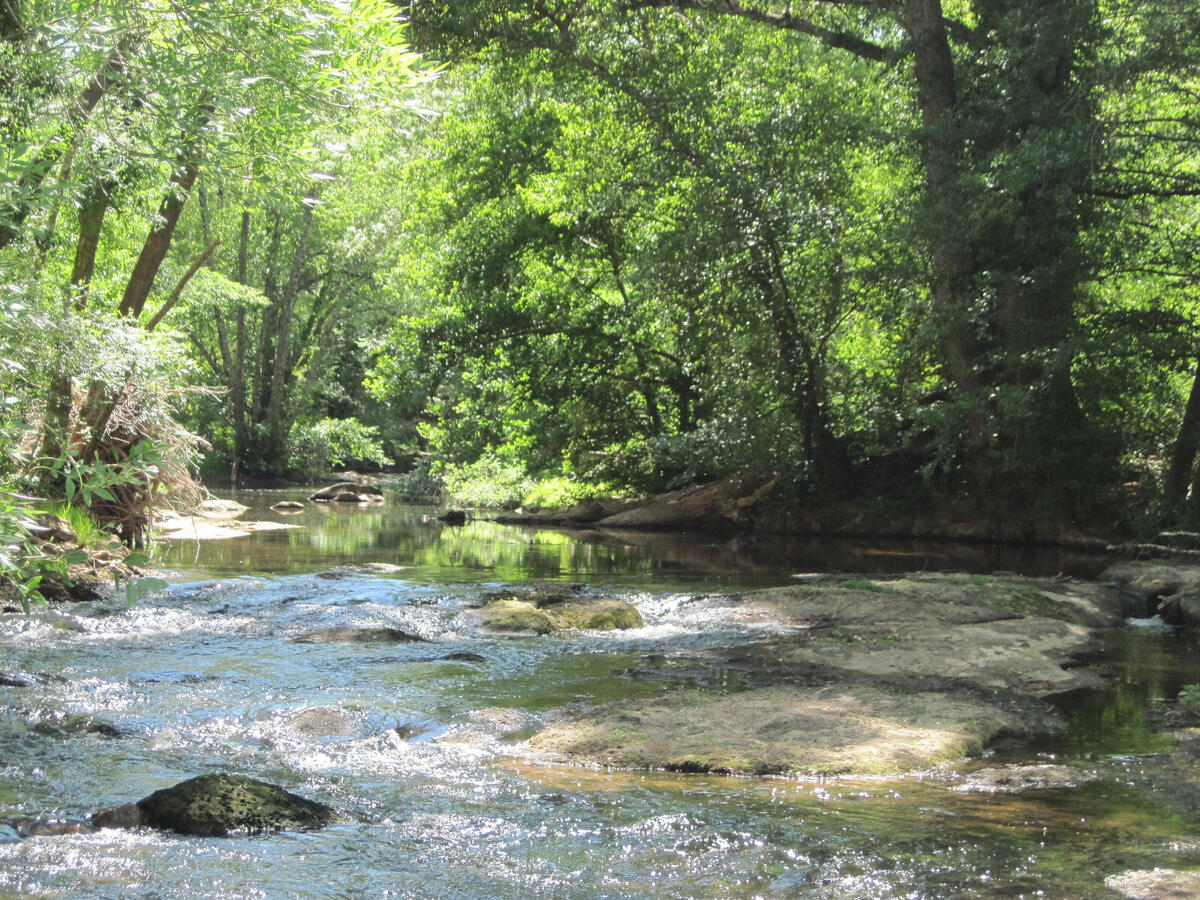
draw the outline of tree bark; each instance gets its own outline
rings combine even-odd
[[[168,252],[178,220],[199,171],[198,159],[190,154],[178,160],[179,166],[171,177],[167,192],[160,204],[155,224],[146,239],[126,286],[119,309],[120,314],[135,319],[140,317],[159,269]]]
[[[308,247],[315,219],[312,202],[317,198],[315,189],[308,196],[304,211],[304,222],[292,263],[279,314],[274,360],[272,366],[270,391],[266,415],[266,422],[269,448],[276,465],[281,465],[290,425],[283,422],[283,409],[288,386],[288,364],[291,351],[291,334],[301,272],[307,259]]]
[[[1200,447],[1200,363],[1198,363],[1177,439],[1173,447],[1170,464],[1164,479],[1162,503],[1163,519],[1169,523],[1177,517],[1183,508],[1195,460]],[[1194,484],[1193,493],[1197,490]]]
[[[181,144],[167,189],[158,209],[155,223],[147,237],[127,283],[119,309],[120,314],[136,319],[141,315],[157,274],[168,252],[179,218],[198,175],[202,145],[200,134],[212,115],[214,108],[209,101],[203,101],[196,109],[193,122],[187,132],[180,136]]]
[[[243,461],[248,447],[248,427],[246,419],[246,393],[245,372],[247,345],[246,310],[240,303],[235,314],[235,332],[232,363],[230,370],[230,390],[234,422],[234,459],[239,463]],[[248,275],[249,236],[251,217],[249,209],[244,209],[241,218],[238,252],[237,282],[246,286]]]
[[[71,285],[80,289],[75,300],[75,307],[79,312],[87,307],[87,289],[92,277],[103,223],[117,185],[115,179],[103,179],[90,186],[83,199],[79,214],[79,235],[77,241],[71,279]]]

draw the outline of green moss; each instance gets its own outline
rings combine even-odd
[[[158,829],[199,836],[228,836],[238,834],[254,834],[283,830],[302,830],[320,827],[334,820],[337,816],[331,807],[288,792],[277,786],[244,776],[218,774],[201,776],[153,793],[136,804],[141,813],[142,823]]]
[[[494,600],[483,608],[483,622],[486,627],[500,631],[532,632],[542,634],[571,629],[613,630],[639,627],[644,623],[636,608],[623,601],[611,599],[571,599],[542,606],[526,600],[503,598]]]
[[[881,583],[877,581],[864,579],[847,579],[839,582],[839,587],[846,589],[864,591],[876,593],[898,593],[895,587],[889,584]]]
[[[484,609],[483,622],[486,627],[498,631],[532,632],[545,635],[556,629],[548,613],[537,608],[534,604],[514,599],[498,599],[488,604]]]

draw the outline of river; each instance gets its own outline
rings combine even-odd
[[[0,824],[0,897],[421,898],[771,898],[1116,897],[1103,879],[1128,869],[1200,867],[1200,812],[1167,778],[1165,740],[1146,731],[1141,712],[1200,676],[1200,653],[1192,640],[1157,628],[1125,627],[1098,664],[1114,674],[1110,689],[1067,700],[1073,726],[1062,740],[987,760],[1070,763],[1096,773],[1098,780],[1075,788],[998,794],[964,792],[951,772],[902,779],[822,782],[668,774],[545,765],[522,751],[522,742],[564,705],[654,694],[663,684],[628,675],[641,657],[703,647],[714,636],[674,625],[670,612],[695,591],[730,591],[782,584],[805,572],[951,569],[1097,574],[1101,561],[1053,553],[642,535],[564,535],[476,521],[455,529],[428,518],[433,511],[393,505],[373,509],[314,507],[286,519],[265,509],[293,492],[242,492],[251,519],[275,517],[301,527],[212,542],[179,541],[156,556],[172,585],[130,609],[115,601],[0,616],[0,673],[6,678],[0,720]],[[262,778],[337,807],[347,820],[315,832],[219,840],[114,830],[19,840],[21,818],[76,819],[204,772],[231,771]],[[487,590],[531,580],[578,582],[636,603],[648,624],[631,632],[543,637],[492,637],[462,628],[463,615]],[[401,628],[433,643],[389,645],[296,643],[307,631],[336,626]]]

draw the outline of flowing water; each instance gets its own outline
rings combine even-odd
[[[3,897],[889,898],[1110,896],[1103,878],[1127,869],[1200,867],[1200,818],[1193,798],[1170,783],[1163,739],[1147,733],[1140,712],[1196,677],[1200,654],[1191,642],[1165,631],[1123,628],[1104,663],[1116,676],[1109,690],[1068,700],[1073,725],[1066,739],[1011,758],[1083,764],[1101,777],[1078,788],[1007,795],[961,792],[952,776],[826,783],[554,767],[527,758],[522,742],[566,704],[653,695],[663,684],[626,674],[644,656],[756,638],[762,632],[721,633],[673,615],[694,591],[778,585],[805,571],[958,568],[1050,572],[1093,568],[1096,561],[1052,556],[973,557],[967,551],[648,536],[567,536],[478,522],[448,529],[414,509],[390,505],[374,509],[313,508],[288,520],[303,527],[216,542],[179,542],[157,558],[171,573],[172,586],[129,610],[116,601],[0,616],[0,823],[0,892]],[[321,831],[207,840],[134,830],[18,839],[23,817],[64,821],[212,770],[249,774],[338,807],[346,819]],[[630,633],[508,638],[478,634],[470,615],[482,592],[528,580],[572,581],[637,603],[648,624]],[[297,643],[296,637],[330,626],[397,627],[431,642],[388,645]],[[262,493],[238,498],[260,508],[283,495]]]

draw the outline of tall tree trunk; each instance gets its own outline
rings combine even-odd
[[[181,136],[181,144],[166,192],[159,206],[154,226],[148,235],[128,280],[119,309],[121,315],[137,319],[141,315],[157,274],[168,252],[179,218],[198,175],[202,145],[200,134],[215,110],[209,101],[204,101],[195,109],[194,120],[186,133]]]
[[[283,413],[289,381],[288,365],[291,352],[291,334],[302,268],[307,259],[308,247],[315,219],[312,201],[317,198],[314,190],[308,195],[304,210],[302,229],[293,259],[279,312],[274,360],[272,365],[270,390],[266,414],[266,425],[271,458],[278,466],[282,464],[290,423],[284,423]]]
[[[248,443],[248,431],[246,417],[246,389],[245,378],[247,343],[246,312],[244,305],[240,304],[235,313],[235,333],[232,364],[230,371],[230,388],[234,425],[234,448],[235,460],[238,464],[244,460]],[[237,277],[238,283],[246,286],[248,275],[249,236],[251,215],[248,209],[242,211],[239,237]]]
[[[84,196],[79,216],[79,229],[71,279],[71,288],[75,293],[73,303],[76,310],[81,311],[87,306],[89,284],[94,272],[95,262],[102,226],[117,182],[111,179],[103,179],[90,185]],[[52,375],[48,390],[40,453],[44,459],[53,460],[61,458],[66,452],[71,431],[71,419],[74,403],[73,397],[74,383],[70,373],[59,372]],[[59,486],[49,483],[55,479],[48,471],[43,481],[51,488]]]
[[[944,324],[944,350],[947,372],[960,391],[974,393],[982,387],[977,366],[980,349],[963,307],[971,289],[975,265],[971,249],[953,225],[957,211],[953,209],[956,181],[960,176],[963,143],[955,116],[958,99],[957,79],[940,0],[905,0],[904,19],[913,47],[917,96],[922,122],[921,151],[931,224],[927,229],[932,259],[931,299]],[[981,431],[971,436],[976,450],[982,449],[986,441]]]
[[[1168,524],[1178,517],[1183,508],[1196,457],[1200,447],[1200,363],[1198,363],[1177,438],[1173,448],[1170,463],[1164,479],[1162,503],[1162,516]]]
[[[79,290],[75,300],[75,308],[81,312],[87,305],[87,289],[93,275],[98,247],[104,221],[117,185],[115,179],[106,178],[90,185],[83,198],[79,213],[79,235],[77,241],[71,279],[71,285]]]

